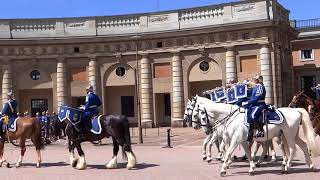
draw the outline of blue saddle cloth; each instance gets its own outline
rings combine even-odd
[[[95,134],[101,134],[102,130],[100,119],[102,115],[98,116],[95,116],[91,121],[91,132]]]
[[[14,118],[16,117],[13,117],[9,119],[9,122],[6,128],[6,125],[3,123],[2,127],[3,125],[2,129],[4,133],[7,128],[10,132],[15,132],[17,128],[16,127],[16,123],[19,118],[20,117]],[[5,118],[3,117],[0,119],[2,120]]]
[[[72,123],[75,124],[77,124],[81,122],[81,118],[83,111],[79,109],[74,108],[66,106],[60,106],[59,113],[58,112],[58,117],[61,122],[67,119],[68,120]]]
[[[265,116],[268,124],[274,124],[278,125],[283,123],[284,119],[284,118],[283,114],[278,110],[277,109],[273,110],[269,110],[265,112]],[[249,122],[247,114],[247,109],[245,113],[245,117],[244,124],[247,126],[249,126],[250,123]],[[263,119],[262,115],[260,116],[258,121],[261,122],[263,121]]]

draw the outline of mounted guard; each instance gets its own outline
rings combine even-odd
[[[82,122],[82,126],[83,132],[90,132],[91,126],[91,118],[98,115],[98,109],[101,105],[102,104],[100,98],[93,92],[93,88],[90,84],[86,89],[87,96],[86,97],[86,102],[83,113],[81,118]]]
[[[248,140],[249,141],[251,141],[253,137],[253,133],[254,125],[257,125],[258,133],[257,132],[257,137],[264,137],[264,134],[263,125],[259,120],[263,110],[267,108],[265,101],[266,92],[265,88],[263,84],[263,77],[261,76],[255,76],[252,81],[255,85],[253,89],[251,98],[247,101],[242,103],[242,105],[246,110],[247,108],[247,118],[250,125],[249,129]]]
[[[8,100],[5,104],[3,108],[1,113],[3,117],[0,120],[0,133],[1,137],[3,134],[3,125],[8,125],[10,121],[11,122],[14,121],[18,116],[17,117],[17,112],[16,110],[17,106],[17,102],[14,98],[14,95],[12,91],[11,91],[7,94]]]

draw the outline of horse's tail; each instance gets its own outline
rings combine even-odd
[[[42,141],[41,132],[41,127],[42,129],[40,122],[36,119],[34,119],[33,126],[33,135],[31,139],[35,146],[37,150],[40,149],[44,149],[44,142]]]
[[[121,116],[124,133],[124,139],[125,141],[123,146],[122,147],[122,153],[124,158],[128,159],[128,164],[133,167],[135,165],[136,161],[136,157],[133,151],[132,150],[131,142],[130,131],[130,127],[128,118],[125,116]]]
[[[302,117],[302,125],[304,133],[306,137],[307,144],[310,149],[313,156],[315,157],[320,155],[320,150],[316,142],[315,137],[316,135],[311,122],[309,114],[305,109],[301,108],[297,108],[297,110],[301,113]]]

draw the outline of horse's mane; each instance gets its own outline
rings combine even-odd
[[[199,96],[195,96],[197,97],[197,101],[198,103],[198,98],[199,98],[207,104],[208,104],[210,105],[205,107],[207,111],[212,112],[217,111],[225,113],[227,112],[232,113],[228,111],[232,110],[230,109],[234,110],[238,108],[240,106],[230,104],[222,103],[216,103],[211,100],[208,99],[204,97]]]

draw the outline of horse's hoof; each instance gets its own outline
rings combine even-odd
[[[16,164],[16,168],[19,168],[20,166],[20,164]]]
[[[238,158],[235,154],[233,157],[234,161],[237,161],[238,159]]]
[[[203,161],[205,161],[207,158],[208,157],[203,157]]]
[[[212,159],[208,160],[207,159],[207,163],[211,163],[212,161]]]
[[[243,161],[246,161],[247,160],[247,156],[245,156],[241,157],[242,162]]]
[[[271,162],[275,163],[273,162],[277,162],[277,159],[273,159],[272,157]]]
[[[39,163],[37,163],[36,168],[40,168],[41,166],[41,164]]]
[[[257,169],[258,168],[261,167],[261,164],[256,164]]]
[[[6,166],[7,168],[11,168],[10,163],[7,163]]]
[[[254,176],[254,172],[249,172],[250,177],[251,176]]]
[[[216,161],[221,161],[223,159],[221,158],[216,158]]]
[[[226,171],[222,172],[220,172],[220,176],[222,177],[226,176]]]

